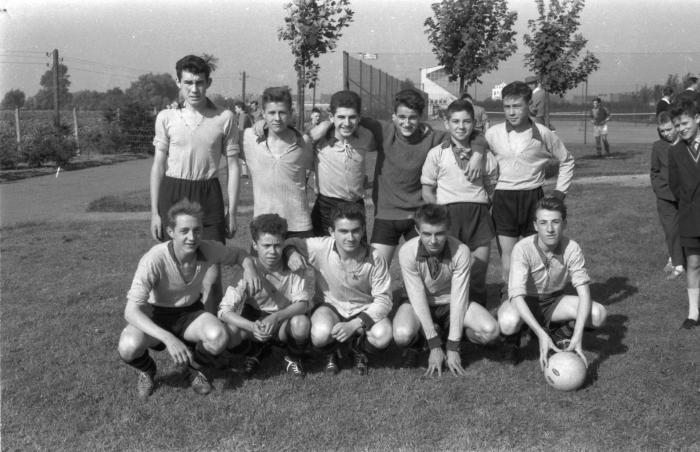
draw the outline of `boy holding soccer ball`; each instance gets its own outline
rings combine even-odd
[[[549,350],[558,351],[562,349],[575,352],[586,362],[582,349],[582,338],[584,327],[599,328],[604,322],[607,314],[604,306],[591,300],[589,285],[590,281],[585,265],[584,257],[578,244],[563,235],[566,224],[567,209],[562,200],[554,197],[544,197],[536,205],[534,226],[536,234],[522,239],[513,248],[509,278],[509,300],[505,301],[499,311],[499,325],[504,335],[512,335],[519,331],[524,321],[539,339],[540,363],[542,369],[546,368]],[[562,292],[569,279],[576,290],[577,295],[566,295]],[[553,332],[554,338],[560,338],[556,345],[549,332],[551,323],[564,324]],[[576,321],[572,334],[566,331],[570,320]]]

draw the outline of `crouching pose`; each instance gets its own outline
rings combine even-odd
[[[330,237],[322,237],[302,239],[294,238],[288,239],[285,251],[291,269],[305,268],[307,262],[316,269],[317,287],[322,302],[314,311],[311,317],[311,341],[313,346],[327,357],[325,373],[336,374],[339,370],[336,351],[340,343],[350,343],[356,371],[363,376],[368,370],[368,354],[373,355],[390,344],[392,337],[391,322],[387,317],[392,307],[389,270],[386,261],[374,250],[362,242],[365,226],[364,206],[354,203],[340,203],[331,213]]]
[[[437,374],[441,376],[443,362],[453,374],[464,375],[460,354],[460,345],[463,333],[473,342],[485,344],[499,337],[498,323],[482,305],[469,301],[470,257],[469,248],[457,239],[448,235],[450,222],[448,206],[427,203],[415,212],[415,225],[418,236],[406,242],[399,252],[399,261],[409,302],[399,306],[393,322],[394,340],[399,347],[406,347],[404,354],[404,365],[409,368],[416,365],[421,347],[426,338],[430,351],[427,375]],[[446,336],[445,354],[442,346]]]
[[[253,259],[262,284],[261,290],[253,295],[249,294],[243,272],[239,270],[234,275],[233,286],[229,286],[219,307],[218,317],[226,323],[229,333],[229,349],[237,348],[245,353],[244,372],[248,378],[259,369],[260,360],[271,344],[279,345],[285,348],[287,352],[285,359],[287,372],[296,377],[304,377],[304,371],[301,358],[308,343],[310,324],[306,314],[312,294],[313,282],[287,269],[282,262],[282,254],[284,238],[287,233],[287,221],[276,214],[264,214],[254,218],[250,225],[250,231],[257,257]]]
[[[585,265],[584,257],[578,244],[563,235],[566,224],[567,209],[562,200],[554,197],[544,197],[536,205],[536,219],[534,223],[536,234],[523,239],[516,244],[512,252],[509,282],[509,300],[502,304],[498,312],[499,325],[504,335],[512,335],[519,332],[524,321],[539,340],[540,362],[543,369],[546,365],[549,351],[563,349],[576,352],[586,362],[582,349],[582,338],[584,327],[600,328],[606,317],[606,309],[601,304],[591,301],[589,285],[590,281]],[[578,295],[563,295],[563,290],[569,278]],[[518,362],[517,341],[512,341],[515,352],[510,354],[514,364]],[[557,329],[552,328],[554,339],[549,335],[550,323],[563,324]],[[576,321],[572,332],[568,324],[571,319]]]
[[[245,284],[249,293],[256,293],[261,287],[253,261],[240,249],[225,246],[219,242],[202,240],[202,210],[199,204],[183,200],[173,205],[167,212],[167,232],[171,240],[154,246],[140,261],[127,297],[125,317],[128,324],[121,334],[118,347],[119,355],[126,363],[140,371],[137,388],[140,397],[146,397],[153,392],[156,364],[149,355],[148,348],[167,351],[177,366],[188,365],[191,387],[199,394],[208,394],[212,388],[204,370],[214,357],[224,351],[229,337],[224,326],[213,314],[205,311],[201,299],[203,283],[210,270],[220,264],[242,266]]]

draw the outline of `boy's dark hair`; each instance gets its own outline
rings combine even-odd
[[[254,218],[249,225],[250,233],[253,241],[257,242],[262,234],[268,234],[280,236],[284,239],[288,231],[288,225],[287,220],[281,217],[277,214],[263,214]]]
[[[692,118],[698,114],[698,108],[695,102],[688,99],[684,99],[679,103],[675,103],[672,107],[670,111],[671,118],[674,119],[678,118],[685,114],[686,115]]]
[[[672,121],[671,115],[669,111],[665,110],[659,113],[657,117],[657,124],[660,125],[665,124]]]
[[[662,89],[662,95],[665,96],[672,96],[674,92],[673,88],[667,86]]]
[[[347,90],[343,90],[335,93],[331,96],[329,110],[334,115],[338,108],[348,108],[355,109],[359,116],[361,112],[361,99],[359,95],[353,91]]]
[[[193,202],[186,198],[185,198],[170,207],[167,213],[167,225],[171,228],[175,228],[177,217],[181,215],[189,215],[198,218],[199,222],[203,223],[203,210],[200,204],[196,202]]]
[[[317,113],[321,114],[321,110],[317,107],[313,107],[310,112],[311,113]]]
[[[538,201],[536,205],[535,212],[542,210],[546,210],[560,212],[562,217],[562,220],[566,220],[567,216],[567,208],[563,200],[553,196],[546,196]]]
[[[443,224],[449,227],[451,219],[450,218],[449,211],[446,205],[430,204],[424,204],[415,211],[414,216],[414,220],[416,228],[420,228],[420,224],[423,223],[431,225],[439,225]]]
[[[400,105],[416,111],[420,115],[422,115],[425,107],[425,100],[422,93],[412,88],[408,88],[397,92],[394,98],[394,111],[395,113]]]
[[[267,104],[270,103],[277,102],[286,104],[291,113],[292,107],[292,97],[289,88],[285,87],[269,87],[264,90],[261,98],[262,104],[263,109],[265,109]]]
[[[333,230],[335,230],[336,222],[341,219],[355,220],[359,221],[364,229],[366,225],[366,220],[364,207],[360,204],[349,202],[344,202],[337,205],[331,212],[330,217],[330,221]]]
[[[239,100],[235,100],[233,104],[234,107],[239,107],[243,112],[247,112],[247,108],[244,102],[243,102]]]
[[[501,98],[505,100],[507,97],[514,98],[523,98],[525,102],[529,102],[532,95],[532,91],[530,87],[525,83],[521,81],[515,81],[510,83],[504,87],[501,93]]]
[[[698,82],[698,77],[692,76],[687,79],[686,88],[690,87],[694,85]]]
[[[452,114],[462,111],[466,111],[473,121],[475,115],[473,105],[468,100],[460,99],[456,100],[449,104],[445,112],[445,119],[449,121]]]
[[[207,62],[201,57],[194,55],[187,55],[176,62],[176,72],[178,81],[181,81],[183,71],[187,71],[193,74],[204,74],[207,80],[210,80],[211,68]]]
[[[602,101],[600,97],[597,97],[592,100],[599,103],[599,104],[603,102]]]

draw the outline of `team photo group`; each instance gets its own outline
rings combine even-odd
[[[504,122],[491,125],[467,93],[447,106],[443,114],[444,132],[424,122],[426,104],[422,93],[409,87],[394,94],[391,121],[362,116],[361,97],[348,89],[332,94],[327,112],[313,111],[311,122],[301,131],[293,126],[293,102],[288,87],[266,87],[257,110],[248,114],[244,104],[231,111],[212,103],[206,95],[212,81],[210,65],[199,56],[187,55],[175,65],[180,103],[158,113],[155,124],[155,154],[150,176],[151,234],[157,242],[139,261],[128,293],[117,353],[135,371],[138,396],[149,397],[158,385],[154,352],[164,352],[185,375],[196,394],[207,394],[213,390],[210,370],[233,362],[246,378],[254,376],[274,346],[283,350],[280,366],[295,379],[305,377],[305,360],[323,360],[322,372],[333,377],[349,360],[355,373],[366,376],[371,366],[381,367],[387,353],[400,353],[402,367],[427,367],[426,376],[465,375],[464,341],[498,349],[504,363],[519,364],[525,334],[538,343],[540,367],[546,372],[551,357],[564,353],[587,367],[583,344],[584,333],[605,324],[607,308],[591,298],[590,280],[581,246],[566,234],[568,193],[574,176],[575,159],[538,113],[541,93],[536,79],[510,82],[501,91]],[[681,96],[657,115],[660,141],[654,144],[651,177],[672,261],[669,271],[687,277],[688,315],[680,327],[696,329],[700,294],[700,117],[695,96]],[[253,186],[253,220],[240,226],[236,218],[241,188],[246,182]],[[494,243],[497,250],[501,281],[499,294],[487,291],[487,273]],[[371,207],[365,197],[368,153],[376,153],[376,165],[371,184]],[[244,227],[250,231],[250,248],[224,245]],[[606,127],[595,136],[598,152],[610,153]],[[598,128],[607,124],[610,112],[597,110],[591,115]],[[545,171],[556,166],[555,184],[545,184]],[[219,167],[226,163],[225,187],[218,180]],[[374,216],[368,229],[367,208]]]

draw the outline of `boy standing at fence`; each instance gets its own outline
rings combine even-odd
[[[607,125],[611,118],[611,116],[607,108],[602,106],[602,100],[597,96],[593,101],[593,106],[590,112],[590,116],[592,120],[594,136],[596,144],[596,150],[598,158],[602,156],[602,149],[604,146],[606,156],[610,156],[610,150],[608,140],[608,127]]]
[[[225,239],[233,237],[237,229],[235,218],[238,196],[240,169],[238,160],[240,147],[236,121],[231,111],[215,105],[205,95],[212,82],[210,77],[211,69],[207,62],[198,56],[188,55],[176,62],[177,84],[179,88],[179,95],[183,102],[177,108],[162,110],[156,118],[154,143],[155,151],[150,178],[151,212],[151,233],[156,240],[163,241],[167,239],[163,223],[163,219],[172,205],[183,199],[199,203],[204,209],[202,239],[225,243]],[[213,305],[220,301],[222,294],[221,290],[220,267],[212,269],[213,286],[209,281],[210,289],[204,289],[212,295],[206,299],[207,308],[213,313],[217,311]],[[225,211],[223,196],[217,174],[222,154],[226,156],[228,172],[227,192],[228,196],[228,212]]]
[[[698,326],[698,309],[700,302],[700,116],[697,105],[694,101],[687,100],[671,110],[671,118],[681,139],[669,151],[669,187],[678,201],[680,242],[686,259],[686,268],[688,303],[688,315],[681,328],[690,329]]]
[[[669,255],[669,259],[665,269],[669,274],[667,279],[674,279],[683,274],[684,270],[683,266],[684,261],[678,228],[678,202],[671,190],[669,184],[669,151],[679,140],[678,133],[673,125],[669,111],[661,111],[657,118],[659,135],[661,139],[653,143],[651,157],[651,169],[650,174],[652,187],[657,199],[657,209],[665,237]]]

